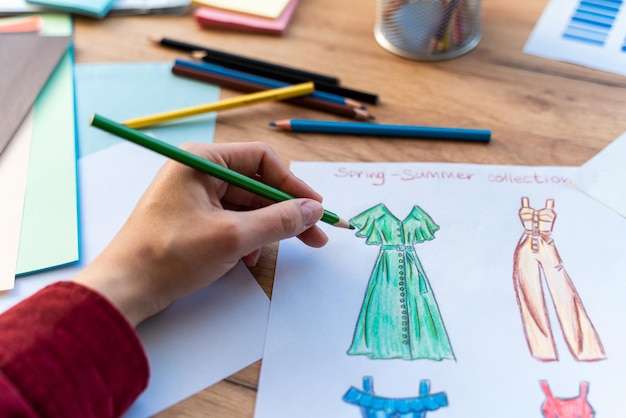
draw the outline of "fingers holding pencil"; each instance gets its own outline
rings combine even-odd
[[[103,130],[151,150],[190,167],[254,194],[275,202],[280,202],[295,199],[292,195],[216,163],[162,141],[109,119],[96,114],[92,118],[90,124],[95,127]],[[336,214],[325,209],[321,220],[331,225],[341,228],[354,229],[351,225]]]

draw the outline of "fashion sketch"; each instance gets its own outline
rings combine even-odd
[[[580,382],[579,391],[578,396],[570,398],[558,398],[554,397],[546,380],[541,380],[540,384],[546,398],[541,408],[543,418],[593,418],[595,413],[587,398],[589,383],[585,381]]]
[[[558,361],[558,356],[547,310],[542,281],[543,276],[555,308],[556,314],[568,348],[574,358],[579,361],[593,361],[605,359],[605,352],[598,335],[586,312],[580,297],[563,265],[551,235],[556,217],[553,199],[547,199],[544,208],[536,209],[530,207],[528,198],[523,196],[519,216],[524,230],[515,250],[514,255],[513,282],[527,344],[532,356],[541,361]]]
[[[406,218],[402,221],[392,214],[384,204],[379,204],[350,219],[350,223],[357,229],[356,235],[366,239],[365,244],[381,246],[371,274],[360,313],[356,325],[352,343],[347,353],[351,355],[364,355],[374,359],[403,359],[407,360],[426,359],[438,360],[454,359],[453,351],[433,293],[425,272],[413,245],[434,239],[434,233],[440,228],[419,206],[414,206]]]
[[[373,378],[369,376],[363,377],[363,390],[352,387],[347,391],[342,400],[346,402],[360,407],[363,418],[426,418],[426,412],[433,411],[448,405],[447,397],[445,393],[440,393],[430,394],[430,382],[427,380],[420,381],[419,390],[419,396],[404,398],[390,398],[378,396],[374,394],[373,383]]]

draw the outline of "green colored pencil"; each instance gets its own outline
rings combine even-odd
[[[219,179],[250,192],[276,202],[294,199],[294,196],[279,190],[208,160],[147,135],[140,131],[130,128],[94,113],[91,121],[91,125],[158,153],[164,156]],[[322,221],[337,227],[354,229],[349,223],[330,211],[324,210]]]

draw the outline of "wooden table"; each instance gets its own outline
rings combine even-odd
[[[215,142],[263,141],[271,145],[285,161],[416,161],[535,165],[581,165],[626,130],[626,78],[582,67],[526,55],[521,51],[546,4],[546,0],[484,0],[482,8],[483,36],[477,48],[466,55],[449,61],[433,63],[411,61],[391,54],[378,45],[373,36],[375,0],[302,0],[287,34],[280,37],[203,30],[197,27],[192,16],[148,16],[107,18],[102,21],[76,18],[75,50],[77,63],[125,61],[172,61],[183,54],[150,44],[148,37],[158,35],[338,76],[343,85],[379,94],[381,103],[370,107],[378,122],[491,129],[494,135],[489,145],[440,141],[346,137],[278,132],[268,127],[268,121],[286,118],[340,119],[322,113],[281,103],[272,103],[231,110],[218,115]],[[261,365],[260,361],[157,415],[161,418],[211,416],[252,417]],[[252,272],[267,293],[271,295],[277,248],[276,244],[264,249],[260,262]],[[222,97],[241,94],[223,89]]]

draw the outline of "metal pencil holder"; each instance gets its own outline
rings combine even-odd
[[[375,38],[380,45],[391,52],[410,59],[430,61],[443,60],[456,57],[468,52],[478,44],[481,36],[480,14],[481,10],[481,0],[377,0],[376,24],[374,30]]]

